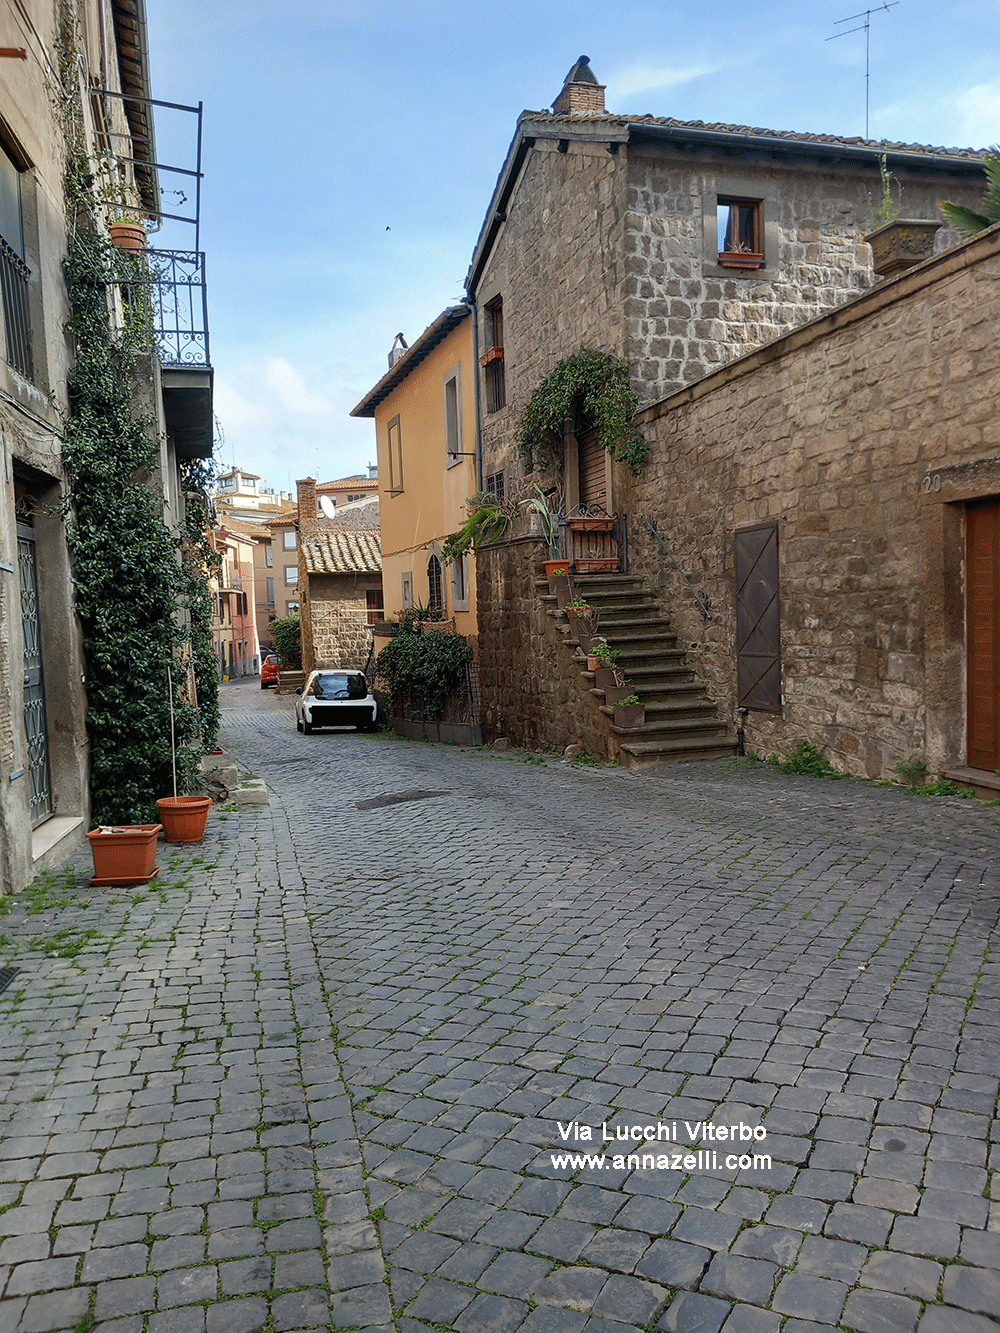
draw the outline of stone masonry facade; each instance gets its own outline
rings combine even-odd
[[[996,229],[926,263],[645,411],[638,420],[651,446],[651,459],[640,479],[617,478],[620,505],[631,514],[630,568],[658,594],[693,665],[721,710],[730,717],[736,706],[734,531],[768,521],[778,522],[782,675],[782,712],[752,712],[747,724],[748,744],[760,752],[786,751],[802,739],[828,746],[837,768],[869,777],[893,777],[897,760],[923,756],[933,774],[965,763],[964,502],[1000,493],[1000,428],[996,412],[1000,359],[995,332],[1000,309],[1000,232]],[[707,591],[714,619],[703,623],[693,597],[664,551],[644,530],[640,515],[652,515],[693,586]]]
[[[310,605],[314,667],[328,667],[363,668],[372,643],[372,631],[367,619],[366,591],[381,589],[381,575],[310,575]]]

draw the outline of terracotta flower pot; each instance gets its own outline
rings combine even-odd
[[[201,841],[205,832],[208,812],[213,800],[206,796],[161,797],[156,803],[163,825],[165,840],[170,843],[191,843]]]
[[[158,836],[162,825],[118,826],[95,829],[87,834],[92,853],[95,873],[89,882],[96,887],[109,885],[126,886],[146,883],[160,872],[155,863]]]
[[[587,670],[596,673],[600,667],[599,659],[592,653],[588,653],[587,662]]]
[[[544,561],[544,567],[546,576],[550,583],[550,590],[557,571],[561,571],[561,575],[556,582],[568,583],[569,563],[568,559],[558,559]]]
[[[109,231],[113,244],[122,249],[136,251],[142,251],[146,245],[146,233],[142,222],[135,222],[119,221],[110,224]]]
[[[585,532],[608,532],[613,528],[615,521],[611,516],[582,516],[569,518],[569,526],[572,531]]]

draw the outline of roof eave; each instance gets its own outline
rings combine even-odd
[[[350,413],[351,417],[374,417],[376,408],[426,357],[449,333],[471,314],[471,307],[465,303],[446,308],[406,351]]]

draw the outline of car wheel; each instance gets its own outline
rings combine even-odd
[[[266,683],[262,681],[260,686],[261,690],[265,690],[267,689],[267,685]]]
[[[302,731],[307,735],[312,734],[313,730],[313,726],[310,722],[303,720],[302,727]]]
[[[297,732],[302,733],[302,724],[300,720],[296,717],[296,728]]]

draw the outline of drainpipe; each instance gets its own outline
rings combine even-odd
[[[467,294],[465,301],[471,305],[473,325],[473,353],[476,443],[475,451],[476,483],[477,493],[482,492],[484,487],[481,423],[480,381],[478,373],[479,365],[478,310],[475,299],[471,294]]]

